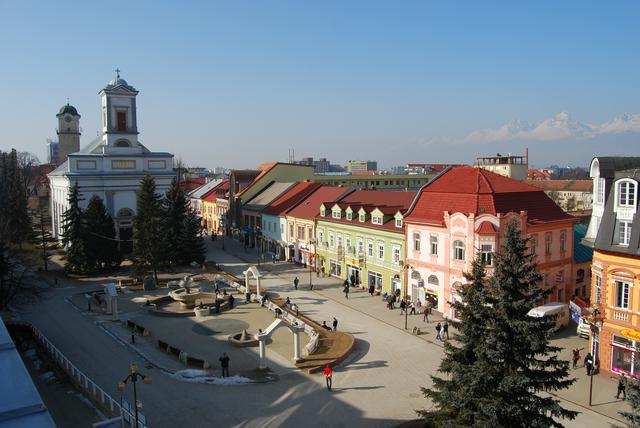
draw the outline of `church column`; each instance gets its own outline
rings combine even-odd
[[[294,355],[293,360],[296,364],[297,363],[303,360],[302,359],[300,355],[301,354],[300,337],[300,330],[298,329],[293,332],[294,336]]]

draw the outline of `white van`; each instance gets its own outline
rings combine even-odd
[[[556,324],[552,331],[557,331],[561,328],[569,325],[571,319],[568,305],[560,302],[551,302],[531,309],[527,315],[529,316],[538,318],[548,316],[556,316]]]

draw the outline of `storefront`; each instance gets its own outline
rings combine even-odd
[[[629,329],[623,329],[617,334],[612,335],[611,342],[611,371],[615,373],[630,375],[636,377],[640,377],[640,331]]]
[[[354,285],[360,285],[361,283],[361,271],[359,267],[352,264],[347,263],[346,265],[347,277],[351,282],[352,279],[356,280]]]
[[[378,292],[382,292],[383,281],[382,280],[382,274],[380,273],[369,270],[368,275],[368,282],[367,282],[369,286],[373,285],[377,293]]]
[[[329,274],[333,276],[341,277],[342,270],[342,265],[337,260],[331,259],[329,261]]]

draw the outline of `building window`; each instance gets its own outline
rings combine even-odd
[[[320,210],[320,214],[323,218],[325,216],[326,212],[325,208],[323,206]]]
[[[339,219],[341,218],[341,212],[339,211],[332,211],[332,218]]]
[[[364,214],[360,214],[359,217],[359,221],[361,222],[365,222],[366,220],[366,215]]]
[[[595,304],[599,305],[601,300],[601,285],[602,279],[600,275],[596,275],[595,278]]]
[[[373,216],[372,219],[372,223],[375,224],[381,225],[383,224],[381,216]]]
[[[396,264],[400,264],[400,248],[395,246],[393,248],[393,263]]]
[[[399,218],[398,217],[395,221],[395,225],[397,228],[401,228],[403,225],[403,220]]]
[[[562,231],[560,235],[560,250],[561,252],[565,252],[566,244],[566,232],[564,231]]]
[[[358,241],[357,248],[358,254],[359,256],[364,254],[364,243],[362,239],[359,239]]]
[[[532,237],[531,235],[530,241],[531,255],[535,255],[537,251],[537,241],[538,243],[537,235],[533,235]]]
[[[345,246],[346,246],[348,250],[347,251],[351,254],[353,254],[353,250],[351,247],[351,239],[349,235],[346,235],[345,238]]]
[[[134,160],[112,160],[112,169],[135,169],[136,167],[136,161]]]
[[[454,258],[455,260],[464,261],[465,259],[465,253],[464,244],[461,240],[457,240],[455,241],[454,242]]]
[[[297,229],[297,239],[304,240],[305,238],[305,230],[304,226],[298,226]]]
[[[627,221],[618,221],[618,241],[619,245],[629,245],[631,235],[632,227],[632,223]]]
[[[329,245],[332,249],[334,246],[334,236],[333,232],[329,232]]]
[[[338,248],[342,247],[343,243],[343,239],[341,234],[338,234],[337,236],[336,243]]]
[[[378,259],[380,260],[384,260],[384,244],[380,243],[378,243]]]
[[[373,257],[374,255],[374,246],[372,241],[368,241],[367,244],[367,256],[369,257]]]
[[[489,244],[485,244],[481,245],[481,261],[484,266],[492,266],[493,258],[493,246]]]
[[[438,237],[434,235],[431,235],[430,238],[430,245],[431,255],[433,256],[437,256],[438,254]]]
[[[625,282],[619,281],[614,282],[616,283],[615,307],[623,309],[629,309],[629,294],[630,284]]]
[[[318,234],[318,245],[321,246],[323,245],[324,239],[324,235],[323,231],[319,231]]]
[[[151,160],[149,161],[148,162],[148,168],[151,169],[166,169],[166,161],[164,160]]]
[[[76,165],[78,170],[95,170],[96,168],[96,161],[94,160],[77,160]]]
[[[293,239],[294,235],[294,227],[293,223],[290,223],[289,226],[289,235],[290,239]]]
[[[413,233],[414,251],[419,252],[420,250],[420,233],[418,232]]]
[[[125,139],[123,140],[118,140],[115,144],[116,147],[123,147],[128,148],[126,147],[131,147],[131,145],[129,141]]]
[[[623,181],[618,184],[617,188],[618,190],[618,205],[630,207],[635,206],[635,196],[636,186],[634,182],[628,181]]]
[[[346,212],[346,219],[348,220],[352,220],[352,212]]]
[[[597,202],[601,204],[604,204],[605,184],[605,179],[603,178],[598,178],[597,183]]]
[[[127,112],[125,111],[118,111],[117,114],[117,130],[120,131],[127,131]]]
[[[550,254],[551,256],[552,242],[552,237],[551,233],[547,233],[546,235],[545,233],[545,255],[549,256]]]
[[[582,283],[584,281],[585,277],[585,270],[583,269],[578,269],[576,273],[576,284]]]

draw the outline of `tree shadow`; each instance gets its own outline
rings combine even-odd
[[[337,388],[333,388],[332,386],[332,391],[337,392],[352,390],[371,390],[384,388],[384,386],[362,386],[360,387],[355,387]]]

